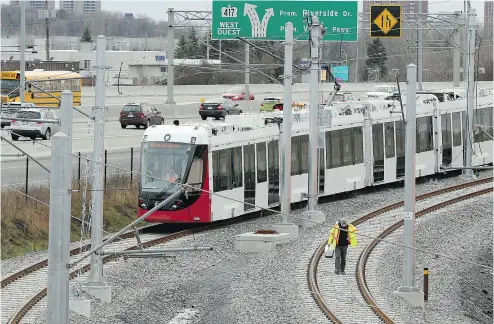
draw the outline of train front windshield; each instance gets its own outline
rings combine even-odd
[[[142,144],[141,151],[141,166],[142,170],[141,181],[141,193],[151,198],[164,198],[179,189],[179,183],[186,183],[194,187],[187,190],[189,192],[202,190],[204,167],[203,154],[207,146],[201,145],[193,145],[181,143],[161,142],[148,142]]]

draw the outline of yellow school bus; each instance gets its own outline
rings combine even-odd
[[[69,71],[54,71],[34,70],[25,72],[25,79],[32,82],[36,86],[53,95],[60,98],[62,90],[69,90],[73,92],[74,106],[81,106],[81,100],[82,79],[80,74]],[[1,71],[1,97],[2,103],[11,102],[21,102],[19,88],[20,83],[20,71]],[[33,103],[40,106],[59,106],[59,101],[48,94],[38,89],[30,84],[26,84],[23,102]]]

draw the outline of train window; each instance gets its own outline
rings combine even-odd
[[[244,204],[244,210],[249,210],[254,208],[253,204],[255,204],[255,193],[256,187],[255,168],[255,148],[254,144],[244,146],[244,180],[245,184],[244,188],[244,199],[246,204]]]
[[[363,134],[362,127],[354,127],[353,129],[354,153],[354,164],[358,164],[363,163]]]
[[[432,150],[432,119],[429,115],[429,117],[423,117],[417,118],[416,127],[416,153],[426,152]]]
[[[489,135],[493,136],[493,130],[492,125],[493,127],[493,109],[494,108],[490,107],[488,108],[484,108],[483,111],[483,121],[484,129]],[[492,139],[485,134],[484,135],[484,141],[488,141]]]
[[[300,135],[301,155],[300,159],[301,161],[301,173],[308,173],[309,163],[308,164],[309,159],[308,157],[309,151],[308,153],[309,147],[309,136],[307,135],[302,135],[301,137]]]
[[[380,161],[384,160],[384,153],[383,124],[376,124],[372,126],[373,141],[373,145],[374,161]]]
[[[452,121],[453,141],[453,146],[461,146],[462,144],[462,139],[461,141],[462,136],[461,129],[462,129],[461,120],[461,116],[460,112],[457,112],[452,114]]]
[[[394,123],[392,122],[388,122],[384,124],[385,130],[385,148],[386,158],[394,158],[395,156],[395,149],[394,128]]]
[[[296,136],[291,138],[291,175],[296,175],[300,174],[300,164],[301,160],[300,155],[300,136]]]
[[[235,147],[231,149],[232,158],[231,159],[231,169],[232,179],[231,188],[238,188],[243,186],[242,179],[242,147]]]
[[[353,165],[353,153],[352,132],[352,128],[347,128],[349,129],[345,129],[341,130],[342,140],[343,166]]]
[[[326,167],[328,170],[331,166],[331,131],[330,133],[329,131],[325,133],[326,156]]]
[[[260,183],[267,181],[267,171],[266,150],[266,143],[262,142],[264,143],[258,143],[256,144],[257,156],[257,182]]]
[[[467,112],[463,111],[461,113],[462,132],[462,138],[464,143],[468,143],[466,141],[466,128],[467,130],[466,121],[466,113]],[[465,154],[465,150],[463,150],[463,154]]]
[[[331,131],[331,159],[330,164],[331,168],[335,168],[343,166],[342,165],[342,158],[341,145],[342,147],[341,140],[341,130],[334,130],[336,131]]]
[[[443,114],[442,116],[441,114],[441,119],[442,139],[442,144],[443,148],[450,148],[452,147],[451,134],[451,114]]]
[[[404,177],[405,173],[405,126],[404,122],[400,120],[395,122],[396,136],[396,177],[399,178]]]

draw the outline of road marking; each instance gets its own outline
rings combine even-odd
[[[188,308],[183,311],[177,315],[171,320],[167,323],[170,324],[185,324],[192,323],[193,319],[197,317],[198,311],[194,309],[190,309]]]

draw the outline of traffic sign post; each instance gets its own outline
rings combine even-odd
[[[401,38],[401,21],[402,16],[401,5],[371,5],[370,21],[371,25],[370,32],[370,38]]]
[[[322,40],[331,41],[357,42],[358,38],[358,1],[308,1],[294,0],[282,1],[278,0],[270,1],[255,0],[251,1],[236,1],[213,0],[212,13],[212,39],[219,40],[234,39],[238,37],[260,40],[283,41],[285,36],[285,26],[286,22],[292,22],[294,29],[294,36],[298,39],[309,40],[309,25],[307,21],[308,17],[316,16],[327,31]]]

